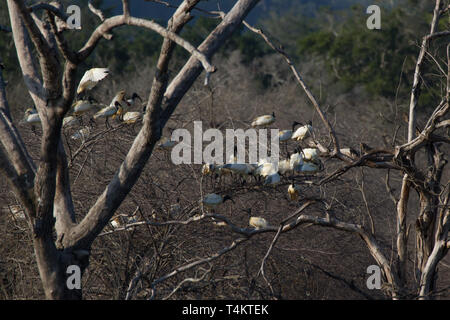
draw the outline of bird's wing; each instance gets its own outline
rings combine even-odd
[[[95,68],[88,71],[89,75],[88,81],[89,80],[97,82],[105,78],[109,73],[109,69],[107,68]]]

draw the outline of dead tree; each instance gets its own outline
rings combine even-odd
[[[32,160],[11,118],[3,79],[0,72],[0,169],[21,201],[32,229],[34,251],[46,298],[51,299],[78,299],[82,297],[82,290],[69,290],[66,285],[67,266],[78,265],[83,272],[88,266],[90,249],[93,242],[110,220],[139,177],[161,135],[162,130],[185,94],[205,68],[208,74],[215,71],[208,61],[258,2],[258,0],[239,0],[197,49],[177,35],[183,27],[192,17],[190,13],[200,0],[186,0],[178,7],[165,28],[149,20],[136,18],[130,15],[128,0],[123,0],[123,14],[104,19],[80,50],[73,50],[64,35],[66,16],[57,2],[27,6],[23,0],[7,0],[13,37],[24,80],[38,112],[42,123],[42,133],[39,164]],[[160,34],[164,39],[151,89],[144,117],[144,123],[116,174],[81,221],[76,221],[70,186],[66,153],[61,138],[62,120],[70,108],[75,95],[75,77],[79,65],[91,55],[102,38],[107,38],[112,29],[126,25],[143,27]],[[191,53],[191,57],[173,81],[169,84],[167,71],[176,43]],[[46,11],[41,21],[34,13],[39,10]],[[64,59],[62,64],[59,59],[58,51]],[[37,53],[37,60],[33,55],[33,46]],[[56,240],[53,239],[53,230],[56,230]]]

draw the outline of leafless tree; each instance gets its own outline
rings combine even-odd
[[[239,0],[223,21],[205,40],[197,49],[176,35],[191,18],[190,12],[199,1],[184,1],[178,8],[168,23],[168,27],[164,28],[149,20],[136,18],[130,15],[128,0],[123,0],[123,14],[106,19],[98,26],[81,49],[74,51],[65,40],[63,22],[66,17],[58,3],[47,4],[41,3],[29,7],[21,0],[7,1],[14,40],[25,83],[37,109],[42,123],[41,156],[38,165],[32,160],[11,118],[2,80],[0,87],[1,101],[0,112],[1,122],[0,133],[2,145],[0,153],[1,169],[24,206],[28,220],[32,226],[34,250],[46,297],[50,299],[68,299],[81,297],[81,290],[68,290],[65,284],[67,266],[77,264],[84,271],[88,264],[91,244],[104,228],[139,177],[157,142],[165,125],[181,99],[205,67],[208,73],[215,70],[207,61],[240,24],[258,0]],[[69,110],[75,95],[75,77],[78,66],[93,52],[99,41],[113,29],[123,25],[139,26],[159,33],[164,39],[144,118],[144,123],[127,155],[103,193],[81,221],[76,222],[67,167],[67,157],[61,139],[62,119]],[[168,85],[167,69],[176,43],[191,53],[192,57],[172,82]],[[45,9],[44,19],[40,20],[34,12]],[[37,52],[38,64],[34,61],[32,45]],[[57,49],[64,58],[64,64],[59,63]],[[57,239],[53,240],[53,229],[56,229]]]
[[[248,298],[256,291],[263,297],[278,298],[276,282],[268,270],[276,269],[276,263],[271,260],[285,237],[309,226],[334,230],[356,235],[382,270],[385,294],[394,299],[416,298],[425,299],[437,297],[436,278],[438,265],[446,255],[450,246],[448,235],[450,224],[449,199],[450,185],[445,180],[446,159],[443,150],[450,141],[446,132],[450,124],[448,119],[450,78],[450,53],[447,45],[447,65],[445,94],[416,138],[416,119],[420,111],[418,104],[426,59],[434,39],[449,37],[450,31],[439,31],[439,19],[449,11],[443,1],[437,0],[429,34],[423,38],[417,62],[411,94],[407,142],[399,143],[395,134],[391,145],[369,148],[362,144],[359,152],[347,153],[340,143],[348,137],[339,137],[337,128],[303,79],[287,52],[261,30],[244,23],[252,31],[258,34],[286,62],[323,125],[315,124],[315,128],[325,134],[306,139],[307,146],[318,148],[328,168],[334,168],[332,172],[322,171],[318,174],[291,176],[275,188],[250,180],[244,185],[232,177],[226,177],[219,191],[243,197],[239,204],[242,209],[254,204],[254,211],[270,206],[278,215],[268,227],[257,229],[242,227],[243,216],[207,212],[198,202],[193,189],[199,187],[201,197],[204,190],[216,186],[216,181],[209,181],[195,168],[161,170],[166,184],[148,177],[144,169],[150,157],[156,157],[155,146],[170,119],[183,127],[195,120],[197,110],[213,127],[238,126],[238,120],[227,114],[222,123],[213,112],[217,100],[215,95],[224,89],[223,78],[215,82],[213,76],[206,93],[193,84],[204,68],[209,74],[215,70],[209,61],[258,1],[252,0],[238,0],[229,13],[217,11],[204,13],[222,20],[197,49],[176,35],[190,19],[199,0],[184,1],[176,10],[165,29],[152,22],[129,16],[128,1],[123,0],[123,14],[105,19],[99,10],[89,7],[103,21],[80,50],[73,52],[63,36],[65,16],[57,2],[26,7],[22,0],[8,0],[12,31],[25,83],[42,120],[42,139],[38,166],[31,158],[11,117],[2,77],[0,72],[0,168],[25,210],[31,229],[34,250],[46,297],[50,299],[74,299],[83,297],[81,290],[68,290],[66,286],[67,266],[77,264],[86,272],[88,265],[97,263],[91,255],[93,241],[107,241],[121,233],[127,235],[119,239],[121,245],[134,245],[133,235],[137,228],[148,228],[150,244],[142,244],[142,257],[128,257],[126,263],[137,267],[104,280],[125,288],[113,296],[128,299],[139,297],[171,299],[184,288],[209,281],[215,285],[222,281],[234,281],[241,276],[221,270],[220,274],[213,264],[255,240],[264,239],[268,247],[252,247],[252,252],[262,251],[256,274],[250,275],[249,267],[255,260],[243,258],[248,283]],[[104,135],[115,135],[121,127],[105,130],[83,142],[73,152],[70,144],[63,145],[61,124],[64,116],[69,110],[75,94],[75,75],[79,65],[91,54],[102,37],[108,39],[113,28],[123,25],[143,26],[159,33],[164,39],[148,99],[143,125],[136,136],[129,134],[132,144],[129,150],[119,149],[124,158],[114,159],[118,167],[95,203],[83,212],[81,221],[77,222],[70,186],[69,170],[75,163],[81,167],[72,182],[77,181],[88,161],[99,161],[95,148]],[[383,185],[395,205],[395,248],[386,246],[373,214],[367,187],[372,182],[368,176],[373,170],[386,176]],[[352,208],[335,204],[344,200],[346,189],[356,185],[367,217],[358,220],[348,213]],[[191,57],[169,85],[168,69],[176,43],[191,53]],[[372,296],[341,275],[331,273],[302,255],[302,262],[368,299]],[[137,221],[125,221],[120,227],[111,228],[109,224],[117,210],[129,196],[133,202],[132,216],[143,216]],[[283,189],[293,180],[309,188],[296,204],[285,205]],[[193,225],[206,234],[207,243],[201,243],[205,255],[172,239],[178,235],[195,242]],[[193,92],[189,102],[192,106],[186,120],[175,117],[174,111],[189,89]],[[176,206],[167,194],[181,186],[190,191]],[[148,185],[138,186],[148,199],[134,199],[131,190],[144,174]],[[396,174],[403,177],[400,193],[396,194],[389,179]],[[413,216],[409,196],[411,190],[418,192],[417,216]],[[412,231],[407,221],[415,221],[416,245],[412,247],[407,243]],[[360,177],[347,183],[343,180],[360,167]],[[34,62],[31,43],[38,52],[39,69]],[[224,232],[218,236],[211,226],[225,226]],[[34,15],[35,10],[45,10],[42,21]],[[415,281],[407,277],[410,265],[414,270]],[[146,213],[141,209],[151,202],[152,214]],[[256,281],[260,275],[267,290],[267,294]],[[197,106],[201,104],[209,105],[204,115]],[[210,242],[211,237],[219,238],[228,244]],[[108,266],[114,266],[114,257],[107,255]],[[59,63],[57,49],[64,58],[64,67]],[[325,243],[321,243],[314,251],[324,250]],[[424,154],[425,158],[415,159],[415,154]],[[154,176],[160,167],[151,167]],[[171,176],[177,176],[177,182],[169,181]],[[160,197],[154,189],[161,189]],[[308,279],[313,287],[315,279]]]

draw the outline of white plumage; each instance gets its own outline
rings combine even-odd
[[[202,202],[205,206],[210,208],[214,208],[218,205],[221,204],[227,200],[231,200],[231,198],[227,195],[223,197],[220,195],[213,193],[206,195],[202,201]]]
[[[118,216],[116,217],[110,222],[112,226],[114,229],[119,227],[121,226],[120,217],[121,216]]]
[[[109,69],[107,68],[93,68],[87,71],[86,71],[81,80],[77,89],[77,94],[79,94],[83,92],[84,91],[90,90],[96,86],[98,82],[105,78],[109,73]]]
[[[115,105],[111,105],[103,108],[99,111],[93,116],[94,119],[101,118],[108,118],[113,116],[121,110],[122,110],[122,107],[121,106],[117,101]]]
[[[123,122],[127,123],[128,124],[134,123],[141,119],[142,117],[142,113],[138,111],[129,111],[125,113],[123,117]]]
[[[286,174],[288,171],[292,170],[291,166],[290,165],[290,159],[283,159],[285,160],[280,160],[278,163],[278,173],[282,175]]]
[[[275,115],[273,111],[272,115],[265,115],[255,118],[251,124],[252,127],[262,127],[267,126],[275,122]]]
[[[63,117],[63,121],[62,126],[65,127],[72,127],[78,124],[79,124],[79,119],[77,117],[73,116],[69,116],[64,118]]]
[[[33,124],[34,123],[40,123],[41,121],[36,109],[34,108],[29,108],[25,111],[25,115],[23,121],[29,123]]]
[[[311,123],[311,122],[298,128],[292,135],[291,139],[295,140],[300,141],[306,138],[310,135],[311,135],[313,129]]]
[[[90,133],[90,128],[88,127],[84,127],[76,132],[70,137],[75,140],[80,139],[84,141],[89,137]]]
[[[256,168],[255,173],[255,174],[265,177],[276,174],[278,171],[278,169],[277,164],[276,164],[269,162],[265,162],[263,163],[257,163],[260,165]]]
[[[86,100],[80,100],[75,102],[72,106],[74,115],[81,115],[89,111],[93,110],[98,107],[97,106],[92,98],[90,98]]]
[[[280,176],[277,172],[267,176],[264,182],[264,185],[273,185],[277,184],[281,181],[281,177]]]
[[[264,228],[265,228],[268,226],[268,222],[263,218],[259,217],[251,217],[249,220],[249,225],[257,229]]]
[[[255,169],[252,165],[248,164],[233,163],[229,163],[222,166],[223,169],[226,169],[238,174],[243,175],[248,175],[253,173]]]
[[[340,152],[345,155],[351,158],[355,158],[359,156],[357,152],[351,148],[343,148],[339,150],[341,151]]]
[[[303,159],[307,161],[313,161],[317,159],[318,159],[318,150],[315,148],[306,148],[302,150],[303,152]]]
[[[299,153],[301,152],[296,152],[290,156],[290,169],[294,171],[301,171],[301,167],[303,163],[303,159],[301,154]]]

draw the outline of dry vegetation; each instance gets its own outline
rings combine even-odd
[[[324,170],[314,175],[300,174],[295,178],[302,191],[299,201],[289,201],[287,192],[291,179],[286,177],[276,187],[264,186],[250,179],[244,185],[235,177],[227,177],[220,183],[208,176],[202,176],[201,165],[173,165],[170,161],[170,151],[155,148],[138,181],[113,215],[124,220],[135,215],[136,221],[118,229],[107,225],[92,244],[89,260],[82,282],[84,299],[381,299],[394,296],[386,284],[382,290],[367,290],[367,267],[377,263],[359,236],[353,233],[309,223],[301,224],[280,236],[269,256],[264,260],[280,223],[311,199],[324,199],[330,207],[327,211],[320,203],[309,206],[302,213],[323,218],[328,214],[341,221],[361,225],[367,230],[374,230],[379,246],[391,265],[395,265],[397,251],[397,203],[402,183],[403,170],[389,170],[390,195],[386,187],[387,170],[358,165],[327,183],[319,183],[347,163],[328,155],[323,155]],[[316,110],[292,74],[283,58],[275,53],[246,65],[241,64],[240,55],[236,52],[226,57],[218,55],[211,61],[218,69],[206,88],[200,77],[183,99],[163,131],[163,136],[169,137],[173,128],[186,128],[192,132],[192,121],[203,121],[203,128],[248,128],[251,120],[257,116],[275,111],[277,119],[272,128],[289,129],[293,120],[304,122],[312,119],[314,126],[314,140],[333,150],[332,141]],[[370,100],[359,87],[344,95],[334,94],[339,91],[321,70],[320,62],[311,61],[299,66],[301,74],[311,88],[336,133],[341,148],[351,147],[359,152],[361,143],[394,153],[394,146],[407,143],[408,124],[402,120],[398,109],[409,105],[409,97],[401,97],[395,102],[382,99]],[[141,124],[127,125],[112,120],[113,127],[109,130],[100,120],[91,129],[90,137],[83,142],[69,138],[78,128],[63,129],[62,139],[67,153],[70,182],[76,221],[81,221],[113,178],[141,128]],[[5,299],[39,299],[45,296],[34,255],[30,221],[14,218],[9,209],[22,203],[3,177],[0,181],[0,235],[0,298]],[[211,217],[193,218],[207,213],[197,202],[205,195],[212,192],[231,195],[234,201],[226,202],[216,210],[239,228],[248,228],[249,215],[264,217],[276,229],[247,237],[234,231],[228,226],[219,226]],[[154,73],[153,66],[140,66],[138,73],[118,77],[110,76],[93,90],[94,97],[107,103],[120,88],[148,98]],[[39,165],[41,129],[38,125],[34,133],[28,125],[18,125],[26,106],[33,104],[23,83],[6,87],[12,117],[33,160]],[[410,236],[407,245],[412,254],[408,257],[403,298],[417,298],[418,279],[414,273],[416,236]],[[450,283],[450,260],[448,256],[439,263],[434,297],[448,299]],[[406,225],[414,225],[419,214],[418,195],[411,191]],[[263,89],[255,79],[260,72],[271,74],[273,81],[271,88]],[[440,180],[443,195],[448,188],[449,171],[445,169]],[[427,159],[424,151],[416,154],[416,163],[425,163]],[[423,126],[430,115],[419,113],[417,122]],[[196,261],[203,262],[174,274],[170,273]],[[441,145],[440,151],[448,157],[449,146],[448,142]],[[228,252],[221,252],[234,243],[239,245]],[[297,142],[289,142],[289,151],[293,150]],[[259,273],[263,260],[265,278]]]

